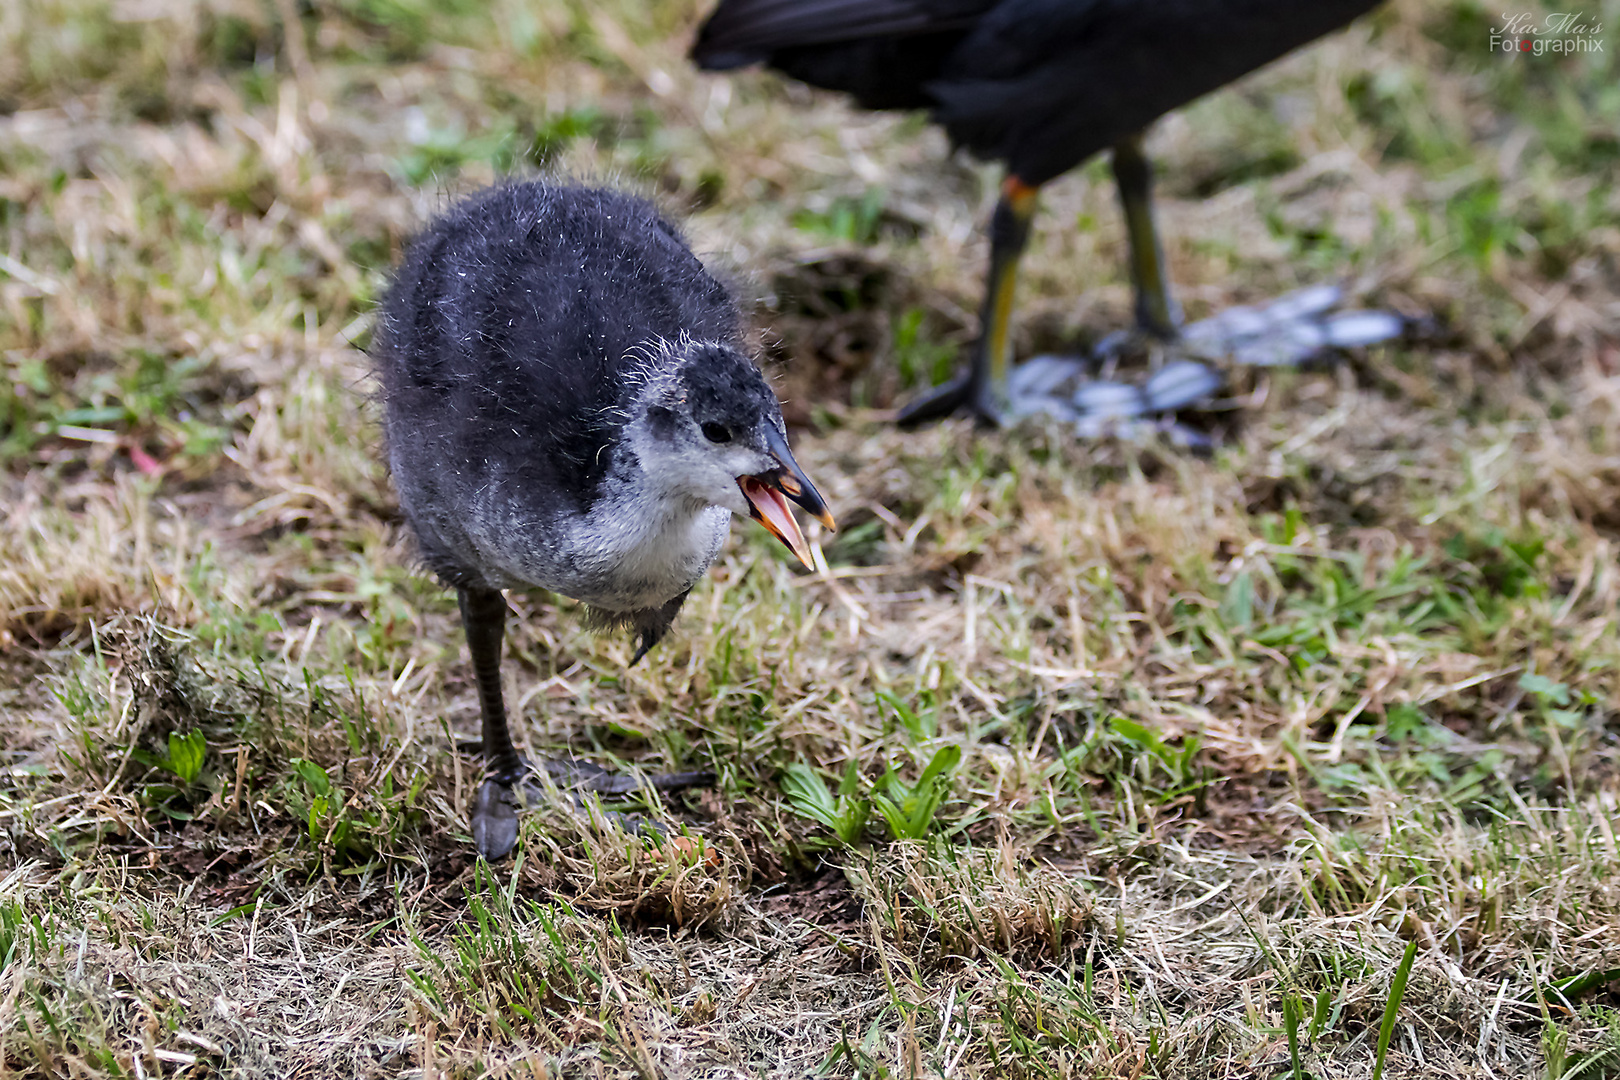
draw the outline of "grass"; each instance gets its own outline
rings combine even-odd
[[[1611,53],[1501,57],[1486,52],[1494,8],[1406,0],[1155,127],[1168,258],[1190,317],[1323,279],[1424,320],[1425,333],[1309,372],[1238,373],[1211,457],[1156,444],[1077,444],[1061,429],[891,431],[879,410],[945,374],[973,331],[995,171],[959,157],[918,117],[868,115],[760,73],[702,77],[682,57],[701,3],[351,0],[263,4],[23,0],[0,9],[0,1072],[20,1076],[426,1076],[1597,1077],[1620,1072],[1618,500],[1620,480],[1620,96]],[[364,352],[374,300],[409,234],[459,192],[533,170],[621,183],[657,197],[746,300],[805,463],[845,528],[813,536],[829,569],[806,575],[761,531],[741,526],[659,653],[630,670],[628,642],[586,635],[567,602],[515,595],[506,687],[525,747],[657,770],[714,769],[714,792],[529,814],[515,862],[477,865],[465,822],[477,764],[453,749],[478,716],[450,595],[416,571],[382,465]],[[1021,282],[1020,355],[1094,339],[1129,320],[1122,233],[1105,164],[1093,162],[1049,188]],[[659,820],[663,838],[631,836],[605,808]]]

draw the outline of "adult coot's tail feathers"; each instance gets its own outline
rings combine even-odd
[[[797,79],[820,88],[851,94],[864,109],[931,108],[937,103],[926,85],[940,75],[947,61],[976,20],[992,7],[996,0],[732,0],[719,6],[702,29],[691,55],[700,66],[712,70],[726,70],[755,63],[768,64]]]
[[[778,49],[852,42],[881,37],[899,38],[968,28],[995,0],[733,0],[722,5],[703,26],[691,53],[697,64],[711,70],[722,70],[766,61]]]

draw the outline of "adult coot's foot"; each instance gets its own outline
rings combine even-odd
[[[1405,319],[1383,311],[1336,311],[1342,293],[1334,286],[1315,286],[1292,292],[1263,305],[1230,308],[1186,327],[1169,342],[1139,331],[1110,334],[1089,356],[1036,356],[1010,369],[1006,401],[1000,416],[1005,422],[1039,414],[1072,422],[1079,437],[1131,436],[1154,430],[1186,445],[1204,446],[1206,438],[1177,419],[1177,413],[1209,406],[1225,384],[1220,369],[1232,365],[1265,366],[1298,365],[1347,348],[1377,343],[1397,337],[1406,329]],[[1145,353],[1151,358],[1150,373],[1129,379],[1114,372]]]
[[[494,859],[516,844],[519,788],[532,773],[511,740],[499,675],[508,588],[541,588],[582,600],[596,626],[626,628],[637,636],[637,660],[666,634],[687,594],[718,553],[734,513],[754,517],[809,565],[811,552],[788,504],[795,503],[833,528],[832,515],[790,451],[777,399],[741,347],[737,308],[651,205],[617,192],[534,182],[497,187],[456,206],[413,242],[384,301],[374,349],[382,381],[388,458],[401,503],[427,565],[457,592],[480,704],[486,777],[476,796],[472,826],[480,854]],[[573,760],[545,764],[558,786],[622,795],[641,783]],[[645,781],[668,790],[712,781],[707,773],[683,773]]]

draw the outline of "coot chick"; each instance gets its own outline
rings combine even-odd
[[[753,516],[809,565],[808,548],[786,499],[833,526],[825,504],[790,452],[778,401],[742,348],[737,305],[651,204],[617,191],[529,181],[495,187],[454,206],[413,241],[383,301],[373,350],[381,379],[388,460],[401,504],[427,566],[457,591],[480,701],[485,775],[472,814],[478,852],[491,859],[510,851],[518,836],[516,787],[531,771],[512,743],[501,690],[500,659],[507,607],[501,589],[546,589],[584,602],[593,625],[630,629],[638,638],[636,661],[664,637],[687,595],[718,554],[733,514]],[[559,760],[546,766],[559,783],[612,794],[635,789],[635,781],[583,763]],[[650,778],[666,790],[713,781],[706,773]]]
[[[1096,394],[1087,391],[1061,403],[1009,381],[1009,335],[1017,263],[1026,244],[1039,187],[1108,147],[1129,235],[1137,326],[1158,339],[1175,340],[1181,328],[1150,211],[1151,172],[1140,135],[1154,119],[1346,23],[1375,6],[1378,0],[879,0],[722,0],[700,31],[691,55],[702,68],[724,70],[761,62],[811,85],[849,93],[866,109],[928,109],[956,144],[1007,167],[991,226],[991,256],[978,340],[969,372],[902,409],[901,424],[924,422],[965,407],[990,423],[1031,410],[1086,415]],[[1392,316],[1355,313],[1339,324],[1327,321],[1317,290],[1256,313],[1188,328],[1197,352],[1247,353],[1256,362],[1300,361],[1322,345],[1367,343],[1400,333],[1401,322]]]

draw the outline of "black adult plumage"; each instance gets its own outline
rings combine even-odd
[[[479,693],[486,774],[473,812],[473,832],[480,852],[492,859],[512,849],[518,833],[514,789],[530,768],[512,746],[500,685],[500,654],[507,608],[502,588],[543,588],[584,601],[598,626],[626,626],[638,634],[637,660],[665,635],[689,591],[717,555],[734,512],[757,518],[808,564],[808,550],[784,495],[833,526],[825,506],[789,451],[779,405],[760,372],[741,350],[737,306],[663,218],[641,199],[606,190],[531,182],[500,186],[455,206],[413,242],[383,302],[373,351],[381,377],[388,458],[402,507],[427,565],[457,591]],[[636,782],[575,761],[548,763],[558,782],[614,794],[634,789]],[[653,785],[672,789],[703,781],[702,773],[652,778]]]
[[[966,406],[988,421],[1001,418],[1007,404],[1008,334],[1017,261],[1026,242],[1038,187],[1109,147],[1128,229],[1138,326],[1159,338],[1174,338],[1181,318],[1169,290],[1150,208],[1151,169],[1141,147],[1141,133],[1154,119],[1342,25],[1376,5],[1377,0],[915,0],[722,0],[701,30],[691,54],[700,66],[718,71],[761,62],[814,86],[851,93],[862,106],[875,109],[928,108],[957,145],[1006,164],[1007,174],[991,225],[992,251],[979,341],[970,373],[912,403],[901,415],[902,423],[922,422]]]

